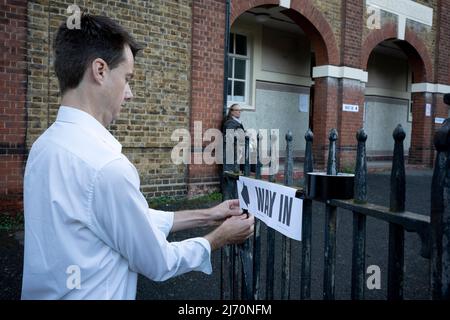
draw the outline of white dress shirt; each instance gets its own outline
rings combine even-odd
[[[121,152],[121,145],[93,116],[74,108],[61,106],[56,121],[32,146],[26,166],[24,182],[25,244],[22,299],[136,299],[137,272],[155,281],[162,281],[177,275],[194,270],[210,274],[212,270],[210,261],[211,249],[209,242],[203,238],[194,238],[179,242],[168,242],[166,238],[173,225],[173,213],[151,210],[139,189],[140,183],[136,169]]]

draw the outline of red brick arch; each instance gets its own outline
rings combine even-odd
[[[311,42],[316,54],[316,64],[321,65],[330,64],[339,65],[339,53],[334,35],[331,27],[321,12],[314,7],[311,0],[292,0],[291,5],[291,9],[287,9],[282,12],[298,24],[307,35]],[[251,1],[245,0],[232,0],[231,5],[231,15],[230,22],[232,23],[242,14],[246,11],[258,6],[269,4],[279,5],[279,0],[255,0]]]
[[[433,65],[427,49],[423,42],[416,34],[416,33],[407,28],[405,34],[405,40],[398,43],[398,44],[408,56],[410,64],[414,72],[414,77],[413,82],[417,83],[420,82],[433,82]],[[367,70],[367,66],[370,55],[377,45],[386,40],[397,39],[397,26],[393,22],[385,25],[380,29],[373,30],[365,40],[362,48],[361,67],[362,69]]]

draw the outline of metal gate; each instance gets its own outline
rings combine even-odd
[[[336,229],[337,207],[353,212],[353,228],[351,286],[351,299],[364,299],[366,248],[366,216],[372,217],[389,223],[388,283],[387,300],[403,300],[404,276],[404,231],[415,232],[420,236],[422,246],[420,255],[430,261],[430,285],[431,299],[450,299],[450,209],[447,204],[450,194],[450,119],[447,119],[439,130],[435,132],[434,143],[437,152],[432,181],[430,217],[405,211],[405,166],[403,144],[405,133],[400,125],[394,130],[393,137],[395,141],[390,182],[390,207],[384,207],[367,202],[367,165],[365,144],[367,136],[362,128],[356,133],[357,148],[354,189],[354,200],[339,200],[333,199],[323,200],[325,207],[325,238],[323,251],[324,263],[323,286],[323,300],[335,300],[336,244]],[[300,298],[311,299],[312,204],[316,199],[308,198],[303,188],[299,188],[297,193],[303,200],[302,237],[301,252],[291,252],[291,240],[282,236],[281,252],[275,252],[275,231],[267,228],[267,238],[261,239],[262,224],[256,219],[254,238],[241,245],[229,246],[222,250],[222,263],[221,290],[223,299],[269,300],[274,298],[275,255],[281,255],[281,299],[290,299],[289,288],[295,282],[290,273],[290,262],[291,254],[301,254]],[[224,199],[237,198],[236,182],[240,174],[240,165],[234,155],[234,164],[224,165],[223,184]],[[293,186],[293,170],[292,135],[289,131],[286,135],[286,155],[284,175],[284,185]],[[337,132],[333,129],[330,134],[327,174],[337,175],[336,148]],[[304,167],[304,174],[314,171],[312,150],[313,134],[309,129],[305,134],[306,144]],[[245,136],[244,150],[245,160],[243,175],[250,176],[249,137]],[[255,178],[261,180],[261,162],[260,157],[261,135],[257,137],[257,158]],[[261,284],[261,244],[265,240],[265,283]],[[231,142],[236,156],[239,145],[237,138],[225,137],[225,144]],[[265,178],[274,183],[276,176],[270,175]],[[266,294],[262,296],[262,285]]]

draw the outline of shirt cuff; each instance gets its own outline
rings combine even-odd
[[[197,238],[188,239],[195,241],[199,243],[204,247],[205,251],[205,253],[203,257],[203,261],[198,268],[194,269],[197,271],[200,271],[208,275],[212,273],[211,256],[211,247],[209,241],[202,237],[195,237]]]
[[[152,222],[156,223],[156,227],[164,233],[166,237],[168,236],[173,226],[174,216],[174,212],[169,212],[157,210],[149,208],[148,212],[151,217]]]

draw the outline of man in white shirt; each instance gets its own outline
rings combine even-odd
[[[136,169],[121,152],[121,145],[105,128],[118,117],[121,107],[133,97],[128,82],[133,75],[134,57],[141,48],[123,28],[109,18],[84,14],[81,18],[81,29],[68,29],[64,23],[59,29],[55,42],[55,71],[59,81],[62,99],[56,120],[32,146],[27,163],[24,180],[25,244],[22,299],[136,299],[137,272],[158,282],[192,270],[211,273],[210,252],[227,244],[241,243],[253,233],[254,218],[241,215],[237,200],[230,200],[210,209],[169,213],[150,209],[139,188],[140,182]],[[219,226],[206,236],[169,243],[166,239],[169,232],[195,227],[215,225]]]

